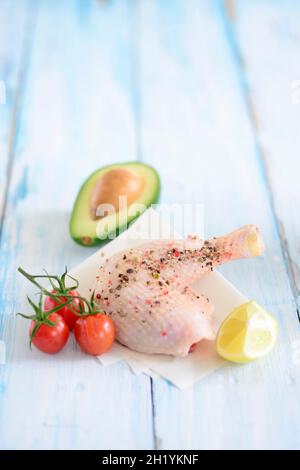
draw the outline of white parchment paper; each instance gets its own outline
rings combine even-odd
[[[98,357],[100,364],[107,367],[119,361],[126,361],[134,374],[144,373],[154,378],[160,377],[168,380],[181,389],[187,388],[228,363],[219,357],[215,351],[215,342],[206,340],[199,343],[195,351],[184,358],[178,358],[162,355],[151,355],[135,352],[117,343],[106,353]],[[101,264],[105,259],[119,251],[130,248],[151,239],[176,236],[166,222],[162,220],[158,213],[152,209],[148,209],[128,230],[99,250],[70,272],[79,282],[79,290],[82,295],[90,296],[89,289],[95,287],[95,279]],[[215,271],[204,276],[200,281],[193,285],[193,289],[207,296],[215,306],[215,328],[218,329],[221,323],[231,310],[247,300],[245,296],[241,293],[219,273]]]

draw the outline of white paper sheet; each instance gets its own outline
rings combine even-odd
[[[104,367],[120,361],[126,361],[134,374],[145,373],[154,378],[159,376],[168,380],[181,389],[190,387],[196,382],[202,379],[228,363],[219,357],[215,351],[215,343],[211,341],[201,341],[193,353],[184,358],[178,358],[162,355],[151,355],[134,352],[116,342],[110,351],[97,358]],[[117,252],[145,242],[146,240],[164,237],[176,236],[169,226],[163,221],[157,212],[149,208],[128,230],[102,248],[69,273],[79,280],[79,290],[82,295],[87,296],[91,295],[89,289],[94,287],[96,275],[103,260]],[[231,310],[246,301],[246,297],[242,294],[220,274],[215,271],[203,277],[200,281],[193,285],[193,289],[198,291],[207,296],[214,305],[215,311],[215,328],[218,329],[221,323]]]

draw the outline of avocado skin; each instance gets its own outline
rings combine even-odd
[[[85,204],[82,200],[88,191],[91,182],[95,179],[97,175],[101,176],[101,174],[115,168],[125,168],[130,169],[131,166],[134,171],[139,172],[140,168],[145,174],[145,181],[147,187],[147,172],[154,181],[154,186],[148,199],[147,204],[142,199],[140,202],[144,203],[146,208],[147,208],[159,201],[160,193],[161,189],[160,178],[156,170],[152,166],[136,161],[134,161],[107,165],[100,168],[93,172],[83,183],[77,195],[70,218],[69,229],[70,234],[73,240],[81,246],[90,247],[100,246],[105,244],[115,238],[109,238],[112,233],[117,236],[128,227],[129,223],[131,223],[139,217],[139,215],[128,218],[125,223],[117,227],[109,233],[105,239],[98,238],[95,234],[95,230],[89,231],[83,234],[78,235],[78,230],[76,229],[78,213],[82,204]],[[88,203],[86,203],[86,210],[84,215],[90,223],[91,220]],[[88,243],[83,242],[84,238],[88,239]],[[96,227],[98,221],[93,221]],[[86,222],[81,221],[81,225]],[[91,188],[94,186],[91,183]]]

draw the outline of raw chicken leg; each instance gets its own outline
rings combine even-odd
[[[203,241],[196,237],[190,237],[186,240],[165,240],[153,241],[128,251],[119,253],[106,260],[97,277],[96,298],[98,303],[115,322],[118,341],[136,351],[147,353],[159,353],[177,356],[186,356],[193,345],[203,339],[214,339],[212,320],[212,306],[207,298],[195,294],[189,285],[218,265],[236,259],[261,255],[263,248],[262,243],[257,227],[250,224],[226,236]]]

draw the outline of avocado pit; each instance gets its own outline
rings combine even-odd
[[[131,170],[124,168],[116,168],[108,171],[97,181],[92,191],[90,201],[90,214],[93,220],[97,220],[106,216],[110,206],[114,207],[115,212],[119,212],[123,203],[124,205],[124,196],[128,206],[131,205],[140,195],[142,193],[144,186],[143,178],[137,173]],[[99,210],[102,204],[104,210]]]

